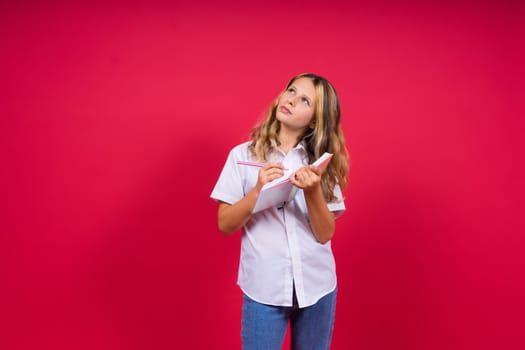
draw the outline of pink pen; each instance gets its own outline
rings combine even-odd
[[[262,167],[267,164],[265,163],[256,162],[246,161],[237,161],[236,163],[240,165],[244,165],[258,167]],[[287,168],[283,168],[283,170],[288,170]]]

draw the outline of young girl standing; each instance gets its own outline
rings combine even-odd
[[[219,230],[228,235],[242,228],[241,250],[238,283],[243,292],[242,323],[241,333],[243,349],[277,350],[281,348],[289,321],[290,322],[292,349],[329,349],[334,322],[337,286],[335,264],[330,242],[335,230],[335,220],[345,209],[342,193],[347,183],[348,157],[340,124],[340,106],[337,92],[327,80],[314,74],[306,73],[292,78],[284,90],[270,106],[266,119],[252,130],[251,140],[233,148],[211,195],[219,203],[218,220]],[[293,199],[280,206],[272,207],[252,214],[258,195],[265,184],[284,175],[284,168],[297,169],[289,179],[299,190]],[[333,157],[325,170],[309,165],[325,152],[333,153]],[[249,161],[263,163],[260,167],[241,165]]]

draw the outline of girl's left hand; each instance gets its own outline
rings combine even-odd
[[[292,184],[306,191],[316,188],[320,185],[322,172],[318,167],[311,165],[307,165],[309,166],[302,167],[291,176],[290,180]]]

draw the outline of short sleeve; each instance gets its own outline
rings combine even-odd
[[[344,201],[342,192],[340,187],[337,183],[334,188],[334,194],[339,200],[334,201],[327,204],[329,210],[334,213],[334,214],[336,218],[342,215],[343,213],[346,209]]]
[[[212,192],[210,197],[215,200],[225,202],[229,204],[234,204],[245,196],[241,177],[239,172],[239,168],[236,163],[237,159],[238,148],[234,148],[229,154],[218,180]]]

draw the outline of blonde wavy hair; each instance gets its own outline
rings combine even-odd
[[[325,198],[329,202],[343,200],[336,197],[333,190],[337,182],[344,191],[348,182],[349,157],[340,123],[341,114],[339,98],[333,86],[323,77],[310,73],[303,73],[292,78],[286,86],[285,91],[299,78],[307,78],[311,80],[316,90],[314,117],[315,125],[298,138],[297,143],[304,142],[310,164],[325,152],[333,153],[333,156],[321,179],[321,184]],[[276,112],[278,105],[279,97],[277,97],[270,106],[265,119],[254,127],[251,132],[251,143],[249,148],[253,156],[260,161],[266,161],[269,153],[279,146],[278,134],[280,129],[280,123],[276,118]]]

